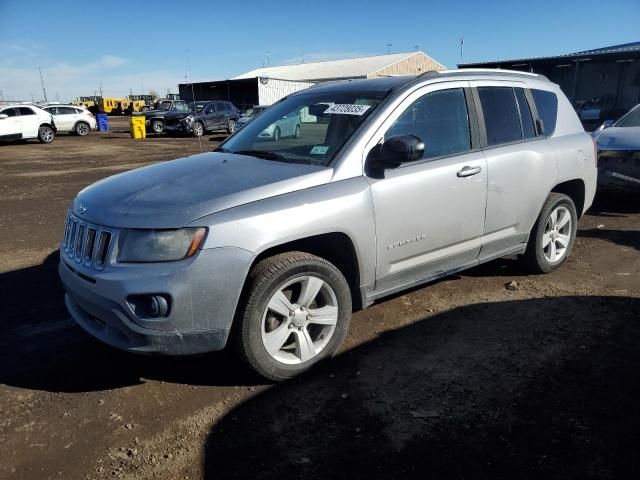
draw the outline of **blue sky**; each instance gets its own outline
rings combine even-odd
[[[290,0],[182,1],[57,1],[0,0],[0,90],[4,99],[42,99],[38,67],[42,68],[49,99],[70,100],[80,95],[90,95],[102,85],[105,96],[117,96],[154,90],[160,93],[174,90],[191,70],[193,81],[229,78],[268,62],[273,65],[315,60],[385,53],[390,42],[392,52],[412,51],[416,47],[452,69],[460,60],[459,38],[464,37],[464,62],[559,54],[640,40],[640,0],[554,0],[517,1],[486,0],[430,1]]]

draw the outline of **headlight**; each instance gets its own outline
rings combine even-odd
[[[150,230],[134,229],[124,230],[120,236],[119,245],[118,261],[125,263],[164,262],[181,260],[193,256],[201,245],[207,232],[207,228],[187,228],[172,230]]]
[[[188,124],[189,124],[193,122],[194,118],[192,115],[187,115],[189,116],[185,117],[184,121]]]

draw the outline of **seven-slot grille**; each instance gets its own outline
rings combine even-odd
[[[104,228],[82,221],[72,215],[68,215],[66,221],[64,237],[62,244],[62,248],[69,258],[77,263],[100,270],[103,269],[107,260],[109,249],[113,236],[113,232]]]

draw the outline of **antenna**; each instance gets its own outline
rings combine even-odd
[[[195,99],[195,94],[194,90],[192,73],[190,61],[189,51],[187,48],[186,52],[187,60],[187,64],[189,73],[191,89],[193,106],[194,110],[194,114],[196,112]],[[199,148],[201,153],[203,152],[201,136],[198,136]],[[185,82],[187,77],[185,74]]]
[[[266,54],[267,62],[267,66],[270,66],[270,51],[267,51]]]
[[[464,39],[462,36],[460,39],[460,61],[461,65],[463,63],[463,59]]]
[[[419,51],[419,45],[415,44],[417,45],[414,45],[414,49],[417,51]]]
[[[46,90],[44,84],[41,68],[39,66],[38,68],[40,76],[41,82],[44,98],[45,103],[48,102],[47,97]]]
[[[388,43],[387,45],[386,43],[387,50],[387,54],[390,54],[391,52],[392,43]]]

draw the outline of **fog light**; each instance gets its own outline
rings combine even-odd
[[[160,294],[154,294],[152,295],[134,295],[127,297],[127,303],[136,316],[147,319],[154,318],[162,318],[168,316],[170,309],[170,300],[168,296]]]

